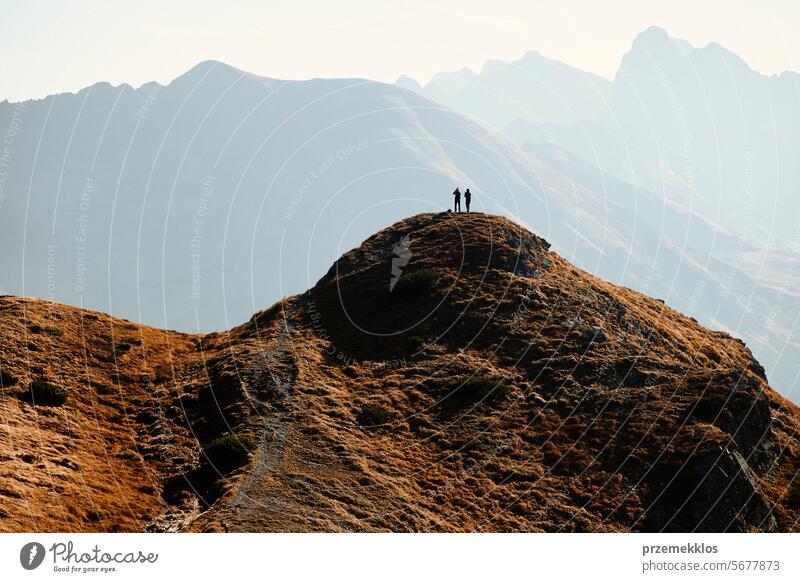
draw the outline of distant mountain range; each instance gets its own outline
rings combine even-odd
[[[733,317],[739,322],[732,327],[747,337],[769,369],[787,369],[779,384],[795,386],[799,361],[796,303],[800,289],[800,163],[800,75],[792,71],[770,76],[754,71],[739,56],[713,42],[700,49],[653,26],[637,36],[611,84],[605,84],[592,75],[543,58],[531,59],[530,54],[515,63],[494,64],[479,75],[470,72],[442,73],[418,91],[426,95],[448,93],[438,98],[454,109],[479,118],[486,111],[515,111],[518,117],[504,125],[504,133],[537,158],[551,160],[561,173],[584,184],[590,173],[596,190],[627,188],[647,190],[667,205],[680,205],[737,240],[734,248],[716,238],[701,241],[693,235],[684,236],[667,224],[657,226],[663,240],[679,238],[705,256],[702,268],[711,274],[731,269],[720,281],[724,298],[732,288],[751,289],[735,301],[739,316],[711,316],[715,308],[701,308],[678,301],[677,305],[714,326],[729,327]],[[576,103],[590,95],[603,95],[603,104],[585,109],[574,106],[575,115],[566,120],[548,107],[537,108],[531,98],[524,111],[503,104],[502,97],[514,94],[522,78],[559,88],[558,96],[562,103]],[[456,77],[483,88],[480,108],[476,108],[474,87],[454,90]],[[596,90],[587,91],[573,81],[591,79]],[[652,221],[646,211],[638,213],[637,219]],[[560,82],[553,80],[553,70],[561,71]],[[492,70],[506,71],[505,75],[491,75]],[[402,86],[412,87],[408,80],[398,80]],[[500,126],[508,120],[492,119]]]
[[[781,275],[796,263],[792,249],[766,253],[755,236],[744,237],[672,190],[652,188],[607,164],[595,163],[566,139],[591,115],[603,119],[603,91],[617,91],[602,80],[529,53],[525,79],[536,62],[549,71],[548,86],[599,97],[563,99],[567,110],[533,88],[526,107],[544,139],[516,137],[525,147],[446,106],[398,86],[357,79],[286,81],[258,77],[217,62],[204,62],[166,86],[151,83],[137,89],[100,83],[81,91],[18,104],[0,103],[0,133],[14,128],[3,176],[0,204],[0,288],[8,293],[35,295],[108,312],[143,323],[188,331],[224,330],[281,297],[311,287],[338,255],[400,216],[448,208],[454,186],[471,186],[477,210],[509,216],[550,240],[561,255],[597,275],[664,300],[706,324],[744,338],[766,368],[774,387],[788,394],[795,384],[800,355],[795,319],[800,310],[797,279]],[[499,79],[516,77],[516,67],[493,63],[481,72]],[[752,268],[767,259],[769,278]],[[549,114],[535,115],[537,103]]]
[[[498,128],[534,153],[542,144],[559,146],[613,176],[644,187],[672,201],[679,202],[763,249],[800,250],[800,138],[800,75],[791,71],[769,77],[751,69],[742,58],[714,42],[700,49],[683,40],[672,38],[662,28],[652,27],[638,35],[611,82],[531,52],[513,64],[490,60],[478,75],[468,70],[438,74],[423,88],[404,77],[397,83]]]
[[[611,82],[596,75],[579,70],[561,62],[549,59],[534,51],[530,51],[519,60],[511,63],[498,60],[488,60],[478,74],[467,68],[453,72],[443,72],[436,75],[423,87],[416,81],[404,74],[395,83],[463,113],[491,128],[500,130],[519,119],[537,122],[571,124],[597,116],[606,105],[611,91]]]

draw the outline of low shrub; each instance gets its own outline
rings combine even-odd
[[[209,408],[213,410],[239,400],[243,397],[244,393],[239,371],[235,361],[226,355],[209,361],[206,365],[206,371],[208,378],[208,383],[203,386],[199,392],[199,403],[202,408]]]
[[[48,381],[42,378],[37,378],[30,382],[28,390],[21,393],[21,397],[25,400],[35,405],[48,406],[60,406],[64,404],[66,400],[66,393],[63,388]]]
[[[117,343],[111,343],[108,347],[108,354],[106,357],[100,356],[100,359],[104,359],[104,360],[109,362],[113,362],[125,355],[132,347],[130,343],[124,341]]]
[[[790,485],[789,489],[789,493],[787,497],[789,504],[795,507],[800,508],[800,480],[794,480]]]
[[[14,385],[18,383],[18,379],[14,375],[9,372],[0,369],[0,388]]]
[[[131,343],[125,341],[116,343],[115,350],[116,355],[121,355],[129,351],[132,347]]]
[[[431,269],[420,269],[420,270],[404,273],[400,277],[397,282],[394,292],[401,297],[417,297],[426,295],[434,291],[437,278],[436,272]]]
[[[94,388],[97,394],[102,395],[108,395],[114,393],[113,389],[107,385],[99,382],[93,381],[89,381],[90,386]]]
[[[385,409],[377,405],[369,404],[363,404],[356,418],[359,425],[366,427],[375,427],[380,425],[384,425],[391,421],[392,415]]]
[[[446,411],[453,412],[480,403],[492,404],[501,401],[506,398],[510,390],[510,386],[503,379],[482,375],[474,375],[462,381],[458,380],[448,385],[448,393],[442,401],[442,408]]]
[[[227,473],[243,465],[247,462],[249,453],[255,446],[253,439],[246,435],[239,435],[231,433],[227,433],[210,441],[204,448],[203,452],[209,464],[222,473]]]

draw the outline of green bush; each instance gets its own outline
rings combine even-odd
[[[58,337],[62,336],[62,332],[58,328],[52,327],[48,327],[44,329],[45,333],[53,337]]]
[[[220,437],[214,439],[205,446],[203,451],[208,463],[222,473],[227,473],[243,465],[247,462],[249,453],[255,446],[253,439],[246,435],[237,435],[232,433],[228,433]]]
[[[25,400],[35,405],[48,406],[60,406],[64,404],[66,400],[66,393],[64,389],[42,378],[31,380],[28,390],[21,393],[21,397]]]
[[[357,416],[357,422],[362,426],[369,427],[373,427],[386,424],[391,421],[392,415],[385,409],[379,406],[371,404],[363,404]]]

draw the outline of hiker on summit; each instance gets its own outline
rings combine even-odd
[[[466,212],[470,212],[471,193],[469,189],[470,188],[467,188],[464,194],[465,201],[466,205]]]
[[[461,193],[458,187],[457,187],[453,193],[454,199],[454,212],[460,212],[461,210]]]

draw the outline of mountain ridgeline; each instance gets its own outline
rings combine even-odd
[[[18,531],[796,531],[800,522],[799,409],[769,387],[764,371],[741,340],[704,327],[659,301],[587,274],[553,252],[546,241],[507,219],[485,214],[430,213],[413,216],[379,232],[339,258],[313,288],[279,302],[229,331],[200,335],[158,330],[46,301],[15,297],[0,298],[1,410],[10,434],[0,452],[0,530]]]
[[[564,258],[602,278],[660,298],[708,326],[742,336],[765,367],[775,388],[791,398],[797,378],[800,346],[793,323],[799,307],[797,256],[789,245],[780,253],[753,245],[758,228],[725,229],[710,215],[697,212],[720,208],[746,218],[773,211],[772,205],[756,205],[753,213],[731,201],[732,188],[700,188],[690,197],[644,188],[616,166],[581,157],[586,150],[565,118],[602,115],[606,95],[633,119],[626,127],[646,126],[617,94],[625,89],[531,53],[513,66],[489,62],[478,79],[439,79],[435,84],[464,85],[465,107],[457,97],[439,96],[454,109],[399,87],[361,79],[280,80],[260,77],[214,61],[201,63],[166,85],[148,83],[138,88],[100,83],[77,92],[18,103],[0,102],[0,125],[13,141],[1,155],[0,232],[0,293],[36,296],[107,313],[155,327],[198,333],[228,329],[261,307],[308,288],[341,253],[400,216],[446,209],[454,184],[469,184],[475,194],[474,209],[519,220],[547,238]],[[544,115],[543,141],[522,131],[515,141],[487,129],[457,111],[481,116],[467,106],[474,101],[502,115]],[[751,180],[732,179],[730,186],[752,187],[750,202],[771,188],[760,179],[775,164],[762,160],[769,147],[758,141]],[[601,134],[586,130],[604,155],[625,157],[627,140],[594,141]],[[636,43],[636,53],[672,47],[650,32]],[[650,70],[639,57],[624,60],[632,77]],[[685,70],[683,57],[663,61],[665,74]],[[637,166],[635,176],[655,175],[647,186],[672,183]],[[705,140],[693,147],[698,156],[718,148]],[[643,144],[631,149],[649,156],[654,149]],[[661,126],[671,127],[665,113]]]

